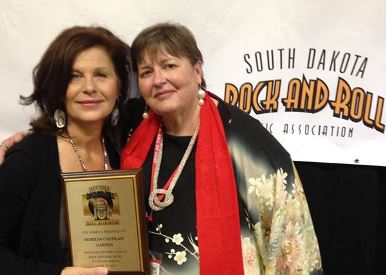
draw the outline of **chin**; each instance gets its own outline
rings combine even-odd
[[[155,104],[152,106],[150,105],[149,107],[157,114],[161,116],[175,112],[178,108],[173,104]]]
[[[84,116],[74,117],[74,121],[78,121],[80,123],[87,123],[92,124],[97,123],[101,123],[103,124],[107,118],[107,116],[105,115],[86,115],[88,116],[82,115]]]
[[[163,116],[175,113],[176,109],[177,108],[156,108],[158,109],[153,109],[154,112],[160,116]]]

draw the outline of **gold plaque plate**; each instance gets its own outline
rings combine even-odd
[[[68,173],[62,173],[68,237],[72,264],[76,266],[89,267],[104,266],[109,269],[109,274],[149,274],[149,260],[146,223],[143,206],[143,200],[140,170],[113,170],[107,171]]]

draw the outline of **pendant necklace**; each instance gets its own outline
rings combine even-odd
[[[159,127],[158,132],[156,137],[156,141],[154,149],[154,153],[152,167],[150,193],[148,200],[149,205],[152,210],[157,211],[162,210],[173,203],[174,199],[172,192],[181,173],[192,150],[197,138],[199,130],[199,125],[198,125],[180,162],[167,182],[163,188],[158,188],[158,178],[162,159],[163,143],[163,136],[162,127]],[[152,219],[151,214],[148,218],[150,222]]]
[[[82,159],[77,147],[74,142],[71,136],[68,134],[70,142],[71,145],[74,151],[78,158],[80,164],[83,171],[86,172],[87,170],[84,160]],[[102,140],[102,144],[104,159],[104,168],[106,171],[109,170],[108,165],[108,158],[107,151],[105,145],[104,139],[102,136],[101,142]]]

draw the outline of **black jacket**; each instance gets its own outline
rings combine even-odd
[[[35,134],[31,134],[13,147],[7,155],[4,163],[0,168],[0,275],[27,274],[35,275],[60,274],[63,267],[69,265],[66,258],[67,253],[60,240],[59,231],[61,199],[61,182],[59,160],[56,137]],[[106,141],[106,146],[109,153],[111,166],[115,168],[119,167],[119,158],[117,153],[113,150],[110,142]]]

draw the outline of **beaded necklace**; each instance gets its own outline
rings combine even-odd
[[[172,192],[181,173],[192,150],[197,138],[199,129],[199,125],[198,125],[180,162],[167,182],[163,188],[158,188],[158,178],[162,159],[163,143],[163,136],[162,127],[159,127],[157,135],[156,140],[152,165],[152,172],[150,190],[150,194],[148,200],[149,205],[153,211],[159,211],[172,204],[174,199]]]

